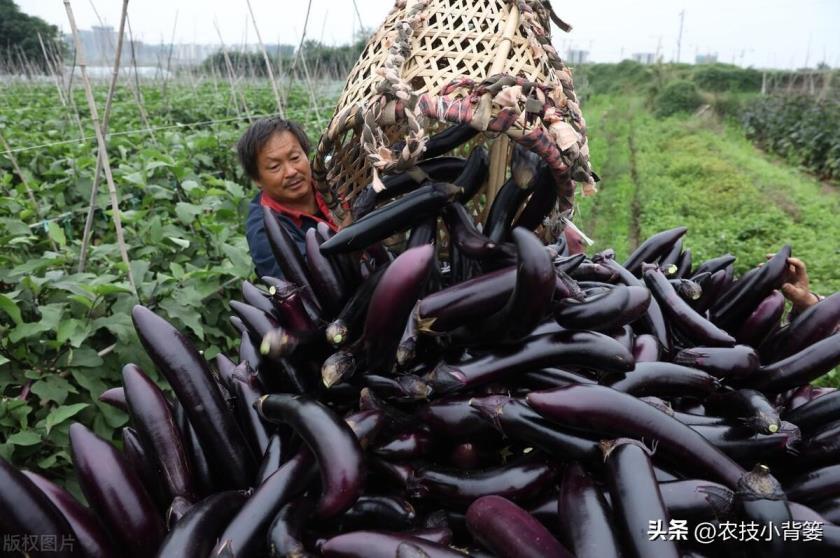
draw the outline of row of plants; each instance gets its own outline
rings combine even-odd
[[[135,336],[128,311],[139,301],[191,334],[207,358],[234,348],[227,301],[237,294],[239,284],[253,274],[242,225],[253,190],[238,168],[233,147],[249,121],[239,117],[229,91],[209,82],[196,88],[170,85],[165,95],[158,84],[141,87],[153,132],[144,132],[131,92],[121,87],[115,101],[110,123],[109,156],[121,202],[121,214],[137,297],[132,292],[119,254],[105,180],[99,187],[92,243],[84,272],[78,270],[82,232],[96,165],[95,141],[76,141],[80,133],[72,115],[59,104],[55,90],[44,86],[5,89],[0,107],[0,131],[13,149],[39,147],[14,153],[26,179],[26,185],[13,169],[11,159],[0,151],[0,278],[0,456],[16,464],[35,468],[54,478],[64,479],[70,463],[67,432],[68,419],[80,420],[108,439],[128,420],[124,414],[97,401],[101,392],[119,383],[121,365],[133,361],[153,371]],[[320,129],[306,90],[292,89],[286,115],[299,121],[316,140]],[[275,113],[276,109],[270,87],[242,89],[251,115]],[[82,91],[74,92],[86,136],[93,136]],[[25,185],[35,193],[36,207],[30,202]],[[105,87],[95,90],[102,107]],[[335,97],[318,100],[327,107]]]

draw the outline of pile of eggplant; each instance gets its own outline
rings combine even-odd
[[[169,396],[136,364],[123,367],[123,386],[106,391],[101,399],[130,413],[119,450],[77,422],[70,429],[73,462],[88,507],[36,473],[19,471],[0,459],[0,532],[72,535],[79,544],[66,556],[211,557],[309,556],[379,558],[491,556],[512,557],[840,556],[840,391],[810,385],[840,363],[840,292],[791,317],[779,292],[791,250],[786,245],[764,264],[735,279],[731,254],[695,264],[683,243],[685,227],[664,231],[648,239],[622,264],[610,250],[588,256],[571,228],[548,246],[534,233],[553,205],[554,177],[522,152],[514,157],[513,172],[478,227],[467,204],[486,174],[487,152],[479,147],[464,161],[430,159],[427,176],[386,180],[385,190],[365,189],[355,203],[356,222],[336,233],[323,226],[307,231],[305,259],[269,212],[264,224],[283,277],[242,284],[242,301],[231,302],[231,320],[242,334],[237,358],[219,355],[209,364],[184,334],[146,307],[136,306],[131,315],[141,342],[175,397]],[[798,542],[782,538],[694,540],[692,528],[703,522],[719,527],[732,522],[796,531]],[[674,520],[688,522],[688,537],[651,537],[651,525],[669,527]],[[398,256],[383,248],[384,239],[403,234],[405,246]],[[806,540],[803,525],[820,523],[820,540]]]

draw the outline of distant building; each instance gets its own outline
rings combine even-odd
[[[566,61],[569,64],[575,65],[579,65],[587,63],[588,59],[589,52],[584,50],[569,49],[567,52]]]
[[[656,61],[656,57],[655,53],[634,53],[631,58],[636,62],[643,64],[654,64]]]
[[[718,62],[718,56],[715,52],[715,54],[699,54],[695,56],[695,64],[712,64]]]

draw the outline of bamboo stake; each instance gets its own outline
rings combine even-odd
[[[167,60],[166,73],[162,75],[163,79],[163,83],[161,95],[162,99],[166,99],[167,103],[167,109],[172,108],[166,96],[166,90],[168,82],[168,74],[170,73],[171,63],[174,47],[174,41],[177,25],[179,12],[176,9],[175,19],[174,21]]]
[[[135,98],[135,104],[137,105],[141,120],[144,126],[148,132],[153,143],[158,144],[150,123],[148,117],[142,92],[139,81],[139,74],[137,68],[137,63],[132,30],[128,14],[126,14],[126,23],[128,28],[132,66],[134,71],[134,81],[128,79],[129,86]]]
[[[238,93],[249,122],[253,122],[243,95],[238,92],[235,79],[235,72],[225,44],[216,21],[214,19],[214,25],[221,44],[223,55],[228,73],[228,77],[232,95],[236,99]],[[240,112],[238,104],[236,104],[236,108],[238,116],[242,117],[242,112]]]
[[[278,88],[276,82],[271,63],[261,37],[260,33],[252,8],[250,0],[246,0],[251,19],[257,36],[258,43],[261,49],[277,106],[278,112],[282,118],[284,115],[283,106]]]
[[[120,69],[121,57],[127,12],[128,0],[123,0],[121,17],[114,57],[114,64],[102,121],[102,132],[103,136],[107,135],[112,104]],[[90,194],[89,205],[84,228],[78,268],[78,272],[82,273],[85,268],[88,246],[92,236],[93,217],[96,207],[96,200],[102,169],[102,158],[100,154],[97,159],[95,175]]]
[[[68,105],[63,93],[61,86],[58,81],[58,77],[50,56],[48,54],[41,33],[37,33],[40,46],[45,59],[46,67],[54,81],[57,88],[60,101],[65,110],[68,106]]]
[[[131,270],[129,258],[124,238],[116,187],[114,182],[107,150],[107,146],[102,127],[100,126],[98,113],[90,81],[87,76],[86,67],[80,39],[71,5],[69,0],[63,0],[74,39],[82,81],[83,81],[94,130],[96,134],[99,154],[102,161],[109,190],[118,245],[123,261],[126,266],[126,271],[131,288],[135,296],[139,298],[137,290]]]

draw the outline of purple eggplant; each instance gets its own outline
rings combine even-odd
[[[72,459],[79,483],[87,500],[99,518],[103,521],[123,552],[130,556],[143,557],[151,556],[158,548],[165,535],[164,526],[154,504],[136,474],[115,448],[79,423],[72,423],[69,431]]]
[[[493,495],[489,495],[476,499],[468,509],[466,515],[468,529],[481,544],[497,554],[512,558],[536,558],[549,556],[560,558],[573,558],[571,553],[561,545],[545,527],[525,510],[504,497]]]
[[[684,301],[676,292],[659,269],[649,269],[643,273],[644,279],[653,296],[659,304],[664,314],[669,317],[673,325],[699,343],[714,346],[731,346],[735,344],[735,339],[701,316]]]
[[[427,380],[437,394],[449,393],[505,378],[531,369],[550,366],[576,365],[597,370],[604,373],[625,372],[633,368],[632,355],[619,343],[606,335],[585,331],[564,331],[557,333],[531,337],[520,344],[517,350],[502,351],[475,358],[456,364],[439,363],[427,376]]]
[[[260,484],[224,529],[210,555],[214,557],[259,555],[264,548],[266,531],[271,522],[284,505],[308,488],[311,481],[315,480],[317,472],[314,460],[309,450],[302,450]]]
[[[345,227],[321,245],[320,250],[323,255],[361,250],[398,232],[408,229],[436,214],[462,190],[458,187],[448,183],[431,183],[419,188],[410,194],[376,209]]]
[[[127,426],[122,428],[121,435],[123,446],[123,453],[128,464],[140,479],[143,487],[150,496],[159,510],[163,513],[168,508],[171,498],[158,473],[152,450],[145,447],[137,431],[132,427]]]
[[[402,531],[410,528],[414,525],[416,518],[416,511],[410,502],[404,498],[396,496],[377,495],[361,496],[353,506],[338,518],[341,531],[351,531],[374,528],[396,531]]]
[[[282,326],[299,335],[306,335],[314,333],[319,329],[316,320],[320,318],[319,312],[310,306],[306,298],[303,289],[294,285],[279,288],[273,284],[269,290],[271,300],[275,310],[274,314]],[[264,282],[270,278],[263,278]]]
[[[835,391],[818,397],[807,402],[789,411],[783,412],[784,419],[797,425],[804,431],[808,431],[835,420],[840,420],[840,391]]]
[[[476,229],[473,219],[466,207],[459,203],[455,202],[446,206],[443,211],[443,217],[453,245],[457,247],[460,252],[471,258],[481,259],[491,257],[499,253],[500,249],[497,243],[491,240]]]
[[[268,548],[270,557],[283,557],[306,558],[313,556],[306,551],[302,540],[304,527],[313,514],[317,504],[317,499],[309,497],[301,497],[283,506],[276,515],[268,529]]]
[[[192,502],[196,501],[196,495],[191,468],[181,436],[163,392],[157,386],[137,365],[127,364],[122,371],[123,382],[130,411],[135,427],[145,446],[151,449],[162,481],[171,498],[181,496]]]
[[[433,441],[429,431],[421,428],[414,431],[401,433],[394,437],[384,440],[372,449],[373,453],[389,460],[416,459],[422,458],[430,451]]]
[[[467,506],[479,497],[494,494],[517,501],[535,495],[552,481],[554,474],[553,468],[538,456],[527,456],[507,465],[475,471],[444,470],[429,467],[417,470],[409,480],[408,492],[413,497],[428,497],[444,500],[453,506],[458,505]]]
[[[738,463],[752,465],[762,460],[789,455],[796,455],[796,447],[799,443],[801,436],[800,430],[790,423],[781,422],[778,431],[771,434],[756,435],[754,428],[741,425],[720,424],[692,425],[692,429],[703,436],[708,442],[716,447]]]
[[[189,510],[174,526],[168,533],[156,555],[159,558],[182,558],[188,556],[208,556],[214,546],[216,539],[225,527],[241,508],[248,498],[242,491],[227,491],[211,495],[193,505]]]
[[[600,451],[596,440],[586,438],[579,432],[564,431],[562,427],[545,419],[523,402],[503,395],[498,395],[479,398],[473,398],[469,404],[478,409],[483,417],[508,438],[534,446],[563,461],[574,460],[594,462],[600,457]]]
[[[231,412],[227,407],[212,377],[206,362],[187,338],[167,322],[144,307],[137,305],[132,312],[132,318],[143,346],[157,367],[167,379],[184,407],[191,423],[199,436],[202,447],[219,472],[224,472],[219,476],[225,486],[244,488],[249,486],[256,468],[255,459]]]
[[[631,323],[640,317],[646,312],[650,302],[650,293],[647,289],[640,287],[618,285],[604,293],[589,297],[580,302],[572,300],[564,300],[554,308],[554,316],[558,323],[570,329],[586,329],[598,331],[606,331]]]
[[[361,445],[352,430],[346,422],[323,404],[309,397],[284,394],[274,394],[261,397],[256,405],[261,416],[269,421],[287,423],[306,443],[312,450],[316,457],[320,466],[322,485],[322,496],[319,503],[318,516],[325,518],[340,514],[351,506],[362,492],[365,472]]]
[[[264,292],[248,281],[242,281],[241,290],[244,302],[265,312],[273,315],[275,311],[274,305],[272,303],[268,294]]]
[[[673,362],[703,370],[719,378],[732,378],[741,380],[756,372],[759,366],[759,358],[754,349],[746,345],[736,345],[732,347],[704,347],[700,346],[684,349],[674,355]]]
[[[760,392],[750,389],[740,389],[734,391],[722,393],[714,397],[707,399],[705,405],[710,412],[723,416],[736,418],[743,424],[747,425],[755,432],[765,434],[772,434],[779,431],[781,424],[779,415],[774,405]]]
[[[737,342],[755,347],[759,347],[775,326],[777,326],[784,312],[785,299],[780,291],[774,289],[765,299],[761,301],[752,313],[744,322],[735,335]]]
[[[113,543],[101,522],[91,510],[81,505],[67,490],[36,473],[28,471],[21,471],[25,476],[42,491],[68,522],[84,556],[91,558],[109,558],[117,556]],[[21,501],[16,501],[16,507],[20,505]],[[55,552],[49,554],[55,557]]]
[[[579,558],[617,558],[621,556],[620,547],[613,524],[612,513],[605,500],[602,492],[579,463],[572,463],[566,467],[560,485],[559,496],[555,505],[555,512],[559,517],[559,527],[564,539],[569,542],[574,555]]]
[[[655,337],[649,334],[643,334],[635,337],[634,342],[633,351],[634,360],[637,364],[644,362],[654,362],[659,360],[660,356],[660,346]]]
[[[384,426],[385,420],[385,413],[378,410],[362,410],[345,417],[345,421],[357,437],[362,448],[366,449],[373,443]]]
[[[259,486],[272,474],[279,469],[288,453],[287,443],[279,433],[273,433],[269,439],[269,443],[263,456],[255,479],[255,486]]]
[[[649,533],[651,523],[658,521],[665,525],[670,524],[670,516],[664,502],[650,462],[650,451],[642,444],[636,440],[619,439],[602,442],[612,503],[631,555],[641,558],[656,557],[680,557],[675,541],[662,537],[651,537]]]
[[[665,506],[672,517],[683,519],[687,518],[703,520],[729,517],[733,513],[734,497],[734,492],[723,485],[704,480],[693,479],[662,483],[658,484]]]
[[[701,289],[701,296],[696,300],[688,301],[689,305],[699,314],[704,315],[711,306],[720,297],[720,293],[725,289],[727,277],[727,272],[724,270],[719,270],[706,278],[699,282]]]
[[[105,391],[99,396],[99,400],[125,412],[128,412],[128,407],[125,395],[124,387],[114,387],[116,388],[111,388]]]
[[[801,503],[807,503],[840,496],[840,465],[832,465],[810,471],[794,478],[784,484],[785,492],[788,498]]]
[[[435,401],[419,409],[416,413],[417,418],[434,432],[440,435],[452,436],[460,438],[480,439],[494,436],[494,428],[482,418],[478,408],[471,406],[471,397],[455,398]]]
[[[516,267],[507,267],[477,277],[431,294],[420,300],[418,307],[418,330],[425,333],[441,333],[500,310],[505,304],[514,288],[516,281]]]
[[[390,263],[386,265],[378,268],[366,278],[355,292],[349,299],[335,320],[328,325],[325,332],[327,340],[333,347],[341,347],[349,343],[351,339],[358,338],[362,331],[371,297]]]
[[[320,252],[320,246],[316,229],[308,229],[305,234],[306,264],[308,269],[312,287],[323,307],[325,318],[332,317],[340,311],[347,298],[347,288],[341,276],[333,266],[330,260]]]
[[[836,333],[784,359],[761,367],[750,381],[750,386],[765,392],[775,393],[810,382],[829,371],[840,363],[840,333]]]
[[[501,243],[508,240],[508,236],[514,216],[531,191],[519,186],[512,176],[499,188],[491,204],[483,225],[483,231],[490,240],[496,243]]]
[[[608,384],[613,389],[639,397],[648,395],[669,396],[705,396],[715,391],[719,385],[718,379],[703,371],[676,364],[664,362],[636,363],[635,369],[616,381]]]
[[[365,347],[368,359],[368,364],[372,371],[389,373],[392,368],[397,347],[405,324],[429,276],[434,258],[434,249],[431,244],[402,253],[386,270],[371,297],[364,328]]]
[[[780,336],[776,340],[777,346],[773,355],[775,360],[780,360],[798,352],[834,333],[840,326],[840,291],[809,307],[792,319],[785,335]]]
[[[247,363],[241,363],[237,368],[232,385],[232,390],[236,398],[236,410],[240,426],[246,433],[256,455],[264,455],[269,445],[270,427],[259,416],[254,408],[254,403],[263,395],[263,391],[259,384],[258,378]]]
[[[0,511],[0,531],[3,535],[5,545],[9,544],[8,535],[15,535],[19,538],[36,537],[36,541],[50,535],[63,543],[69,541],[69,547],[62,544],[61,551],[36,548],[32,551],[32,557],[60,556],[64,558],[84,556],[83,549],[73,544],[76,536],[83,536],[75,534],[62,509],[56,507],[49,496],[42,491],[32,480],[4,459],[0,457]]]
[[[322,555],[326,558],[396,558],[402,544],[419,549],[422,554],[414,554],[415,557],[434,558],[464,558],[464,554],[446,546],[427,541],[421,538],[405,534],[373,531],[356,531],[339,535],[326,541],[321,548]],[[403,545],[403,552],[407,551]],[[412,555],[402,554],[407,557]]]
[[[751,314],[759,303],[775,289],[780,288],[791,252],[790,246],[786,245],[761,267],[748,277],[744,277],[734,286],[721,296],[720,300],[710,309],[711,317],[713,322],[724,330],[735,332]]]
[[[586,375],[554,368],[545,368],[537,370],[531,371],[522,374],[522,385],[526,386],[533,389],[547,389],[555,387],[561,387],[574,384],[597,384],[597,380]]]
[[[702,262],[694,272],[694,277],[702,273],[707,272],[714,274],[716,272],[724,269],[735,261],[736,257],[730,254],[725,254]]]
[[[687,231],[687,227],[679,227],[658,233],[650,237],[637,247],[624,263],[623,267],[638,277],[641,276],[642,264],[647,262],[652,263],[658,261],[661,256],[667,255],[673,246]]]
[[[658,451],[672,457],[689,468],[698,468],[730,487],[734,487],[743,472],[742,468],[689,427],[636,398],[604,386],[576,385],[543,392],[533,392],[527,396],[528,404],[542,415],[571,427],[582,428],[600,433],[610,432],[617,435],[640,437],[658,440]]]
[[[266,234],[274,257],[282,272],[284,277],[303,289],[307,302],[320,311],[320,305],[310,280],[304,259],[294,241],[280,223],[277,217],[269,207],[263,207],[263,220]]]
[[[474,442],[463,442],[454,446],[449,454],[448,461],[451,465],[459,469],[466,470],[478,469],[485,465],[488,460],[488,452],[486,449]]]
[[[744,474],[737,487],[736,494],[736,504],[744,521],[756,522],[761,530],[765,525],[771,529],[775,526],[779,526],[792,521],[791,513],[787,503],[785,494],[780,484],[770,473],[768,467],[758,464],[753,470]],[[753,556],[786,558],[799,555],[798,546],[794,542],[789,543],[781,537],[766,537],[761,540],[750,544],[750,551]]]

